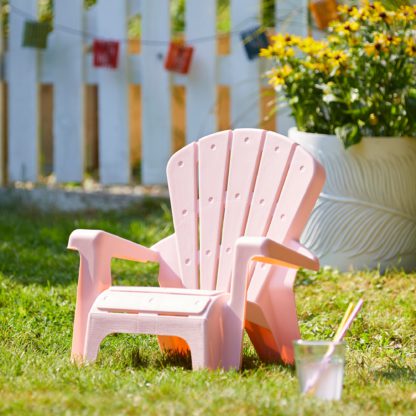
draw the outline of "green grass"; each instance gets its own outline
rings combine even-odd
[[[67,237],[74,228],[101,228],[149,246],[172,231],[170,214],[166,206],[150,202],[134,210],[117,213],[61,214],[43,214],[14,206],[0,208],[0,414],[36,415],[53,414],[137,414],[162,415],[166,414],[293,415],[348,415],[375,414],[414,415],[416,411],[416,354],[415,339],[416,317],[416,274],[390,272],[382,276],[375,272],[340,274],[327,269],[315,274],[300,273],[297,280],[296,293],[302,336],[306,339],[330,339],[349,301],[364,297],[366,304],[347,337],[348,346],[343,401],[327,403],[299,396],[293,369],[282,365],[266,365],[259,362],[248,340],[244,344],[243,368],[241,372],[203,371],[191,372],[189,358],[161,356],[154,336],[112,335],[103,342],[97,363],[79,368],[69,361],[78,263],[78,254],[66,250]],[[114,260],[113,273],[118,284],[156,285],[157,267]]]

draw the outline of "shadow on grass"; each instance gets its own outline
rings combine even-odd
[[[131,353],[131,363],[132,367],[138,369],[142,369],[148,367],[153,367],[158,369],[162,369],[168,367],[180,367],[186,370],[192,370],[191,353],[167,352],[163,353],[159,352],[156,357],[149,358],[146,354],[141,354],[139,348],[134,348]]]
[[[134,348],[131,353],[131,364],[133,368],[140,369],[148,367],[153,367],[157,369],[163,369],[169,367],[183,368],[181,369],[192,371],[192,367],[191,352],[184,353],[172,352],[159,353],[157,358],[150,358],[145,354],[140,354],[139,348]],[[277,366],[280,368],[293,374],[295,367],[278,363],[268,363],[261,361],[257,355],[248,355],[244,354],[242,359],[241,374],[249,376],[254,371],[256,371],[260,368],[271,368]]]
[[[242,366],[241,371],[243,376],[250,377],[254,373],[261,369],[261,370],[272,371],[273,369],[286,374],[294,375],[295,371],[295,367],[291,365],[286,364],[280,361],[274,362],[267,362],[263,361],[255,354],[253,355],[243,355]]]
[[[394,363],[391,363],[386,370],[379,370],[375,372],[376,377],[385,379],[391,381],[399,381],[416,383],[416,370],[406,366],[400,366]]]

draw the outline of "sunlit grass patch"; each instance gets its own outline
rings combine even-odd
[[[348,349],[343,398],[342,402],[326,403],[300,397],[293,367],[260,363],[247,337],[244,342],[243,368],[240,372],[206,371],[191,372],[190,357],[161,355],[155,336],[118,334],[107,337],[102,344],[97,363],[78,368],[69,361],[78,268],[78,254],[65,249],[69,233],[76,228],[104,229],[149,246],[173,231],[168,208],[150,202],[134,210],[115,213],[60,214],[56,213],[43,214],[16,208],[0,209],[0,414],[143,414],[158,415],[162,414],[299,415],[416,414],[416,348],[415,339],[416,317],[416,275],[394,270],[381,276],[377,271],[342,274],[325,268],[318,273],[300,273],[295,287],[302,336],[306,339],[331,339],[349,302],[363,296],[365,304],[347,337]],[[157,265],[143,265],[117,260],[112,265],[117,284],[156,285]]]

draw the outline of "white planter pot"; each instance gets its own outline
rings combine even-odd
[[[379,267],[383,270],[387,267],[402,267],[407,271],[416,270],[416,138],[364,138],[360,143],[345,150],[342,142],[336,136],[301,132],[292,127],[289,131],[289,137],[301,145],[324,165],[326,172],[326,183],[302,236],[302,242],[319,257],[322,265],[328,265],[343,271]]]

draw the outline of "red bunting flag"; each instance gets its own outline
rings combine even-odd
[[[181,42],[171,42],[169,46],[168,52],[164,64],[166,69],[171,71],[176,72],[183,74],[188,74],[192,58],[194,48]]]
[[[101,40],[95,39],[93,43],[93,63],[95,67],[105,67],[115,69],[118,65],[119,43],[118,41]]]

